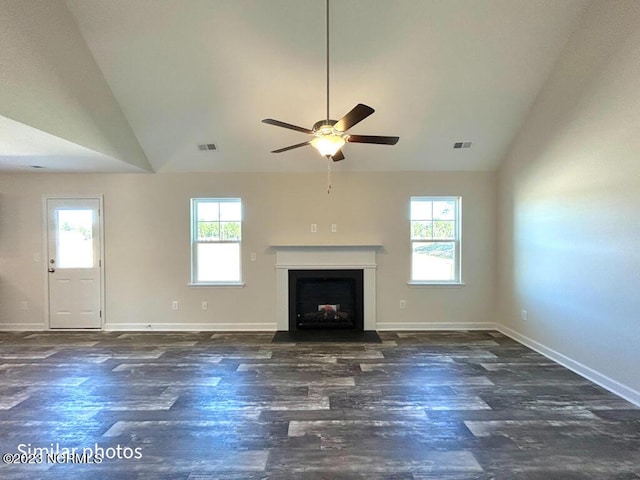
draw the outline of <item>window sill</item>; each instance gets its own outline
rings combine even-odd
[[[412,288],[417,287],[417,288],[424,287],[443,287],[447,288],[448,287],[457,288],[466,286],[466,284],[461,282],[445,282],[423,281],[407,281],[407,285]]]
[[[244,282],[204,282],[194,283],[192,282],[187,285],[190,287],[221,287],[242,288],[246,285]]]

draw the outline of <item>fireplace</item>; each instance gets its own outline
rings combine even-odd
[[[363,269],[322,270],[291,270],[289,272],[289,331],[301,330],[336,329],[363,331],[364,327],[363,315],[364,305],[363,280]]]
[[[376,330],[376,252],[383,247],[378,244],[318,245],[306,245],[274,244],[270,246],[276,252],[276,331],[287,331],[290,327],[290,271],[328,271],[332,272],[358,270],[362,272],[362,304],[358,307],[362,325],[355,327],[369,331]],[[339,306],[343,311],[346,307],[344,301],[329,301],[325,299],[320,299],[314,302],[318,304],[310,309],[317,311],[319,305]]]

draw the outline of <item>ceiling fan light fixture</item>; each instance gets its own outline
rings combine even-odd
[[[318,150],[319,153],[324,156],[333,156],[343,147],[347,140],[341,135],[329,134],[327,135],[323,135],[317,136],[311,141],[311,145]]]
[[[330,68],[329,55],[330,51],[329,32],[329,4],[330,0],[326,0],[326,117],[313,125],[312,129],[302,127],[270,118],[263,119],[262,122],[271,125],[289,129],[313,136],[312,140],[292,145],[272,151],[272,153],[280,153],[310,145],[314,147],[321,155],[327,158],[329,176],[328,181],[328,193],[331,189],[330,172],[331,161],[336,162],[343,161],[345,157],[341,149],[347,143],[357,143],[387,145],[395,145],[400,137],[365,135],[352,135],[347,133],[348,130],[375,112],[374,109],[367,105],[359,103],[339,120],[330,120]]]

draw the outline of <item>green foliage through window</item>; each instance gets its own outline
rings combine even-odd
[[[241,241],[240,201],[203,201],[196,201],[196,210],[197,242]]]
[[[454,283],[460,281],[460,242],[459,219],[460,197],[412,197],[410,204],[410,217],[412,256],[412,268],[411,277],[413,281]]]
[[[194,198],[191,203],[192,207],[192,214],[191,239],[192,243],[191,256],[192,265],[191,272],[192,284],[224,284],[241,282],[241,241],[242,233],[241,200],[237,198]]]

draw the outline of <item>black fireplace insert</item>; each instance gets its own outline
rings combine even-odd
[[[340,269],[338,270],[289,270],[289,331],[320,329],[338,329],[364,331],[363,311],[364,307],[363,280],[363,269],[352,270]]]

